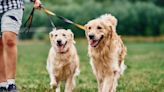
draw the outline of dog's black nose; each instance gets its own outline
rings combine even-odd
[[[57,40],[57,43],[60,44],[61,44],[62,41],[61,40]]]
[[[89,37],[90,39],[94,39],[95,38],[94,34],[90,34]]]

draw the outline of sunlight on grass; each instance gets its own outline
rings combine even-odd
[[[163,58],[164,52],[164,43],[154,43],[150,42],[144,43],[145,42],[142,42],[138,43],[126,43],[126,45],[128,49],[128,55],[125,61],[128,67],[124,74],[121,78],[119,82],[118,91],[116,92],[163,92],[164,82],[164,56]],[[48,43],[33,41],[29,42],[20,42],[18,47],[19,51],[18,61],[17,66],[17,83],[20,90],[20,92],[50,92],[49,81],[49,77],[45,67],[46,67],[46,63],[47,55],[49,50],[50,44]],[[95,77],[92,72],[89,62],[89,60],[87,50],[87,44],[86,39],[80,39],[76,40],[76,46],[78,50],[78,53],[80,57],[80,63],[81,73],[79,77],[77,79],[77,85],[74,91],[75,92],[97,92],[97,85]]]

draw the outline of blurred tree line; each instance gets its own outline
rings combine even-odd
[[[83,25],[87,23],[90,20],[100,16],[101,15],[106,13],[110,13],[114,15],[118,20],[117,32],[121,35],[126,35],[139,36],[137,35],[146,36],[156,36],[163,35],[164,33],[164,0],[42,0],[42,4],[43,3],[45,7],[59,15],[61,15],[75,22]],[[51,30],[51,26],[47,16],[45,15],[43,11],[37,11],[34,16],[33,23],[32,27],[48,27],[46,32],[47,33]],[[79,37],[83,37],[85,35],[83,31],[79,29],[72,25],[63,22],[55,17],[52,17],[52,18],[54,22],[57,27],[72,29],[75,34],[75,36]],[[26,6],[24,14],[24,21],[26,20],[33,6],[26,2]],[[43,36],[45,33],[38,33],[41,32],[33,31],[35,32],[30,32],[26,38],[32,38],[34,34],[35,35]]]

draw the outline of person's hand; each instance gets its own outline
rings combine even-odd
[[[37,9],[41,9],[41,1],[39,0],[35,0],[34,5],[35,8]]]

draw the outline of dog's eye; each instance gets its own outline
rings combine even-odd
[[[67,35],[63,34],[61,35],[65,36]]]
[[[102,29],[102,27],[98,26],[97,29]]]
[[[55,37],[57,37],[57,34],[55,34]]]
[[[88,27],[89,31],[91,28],[92,27]]]

